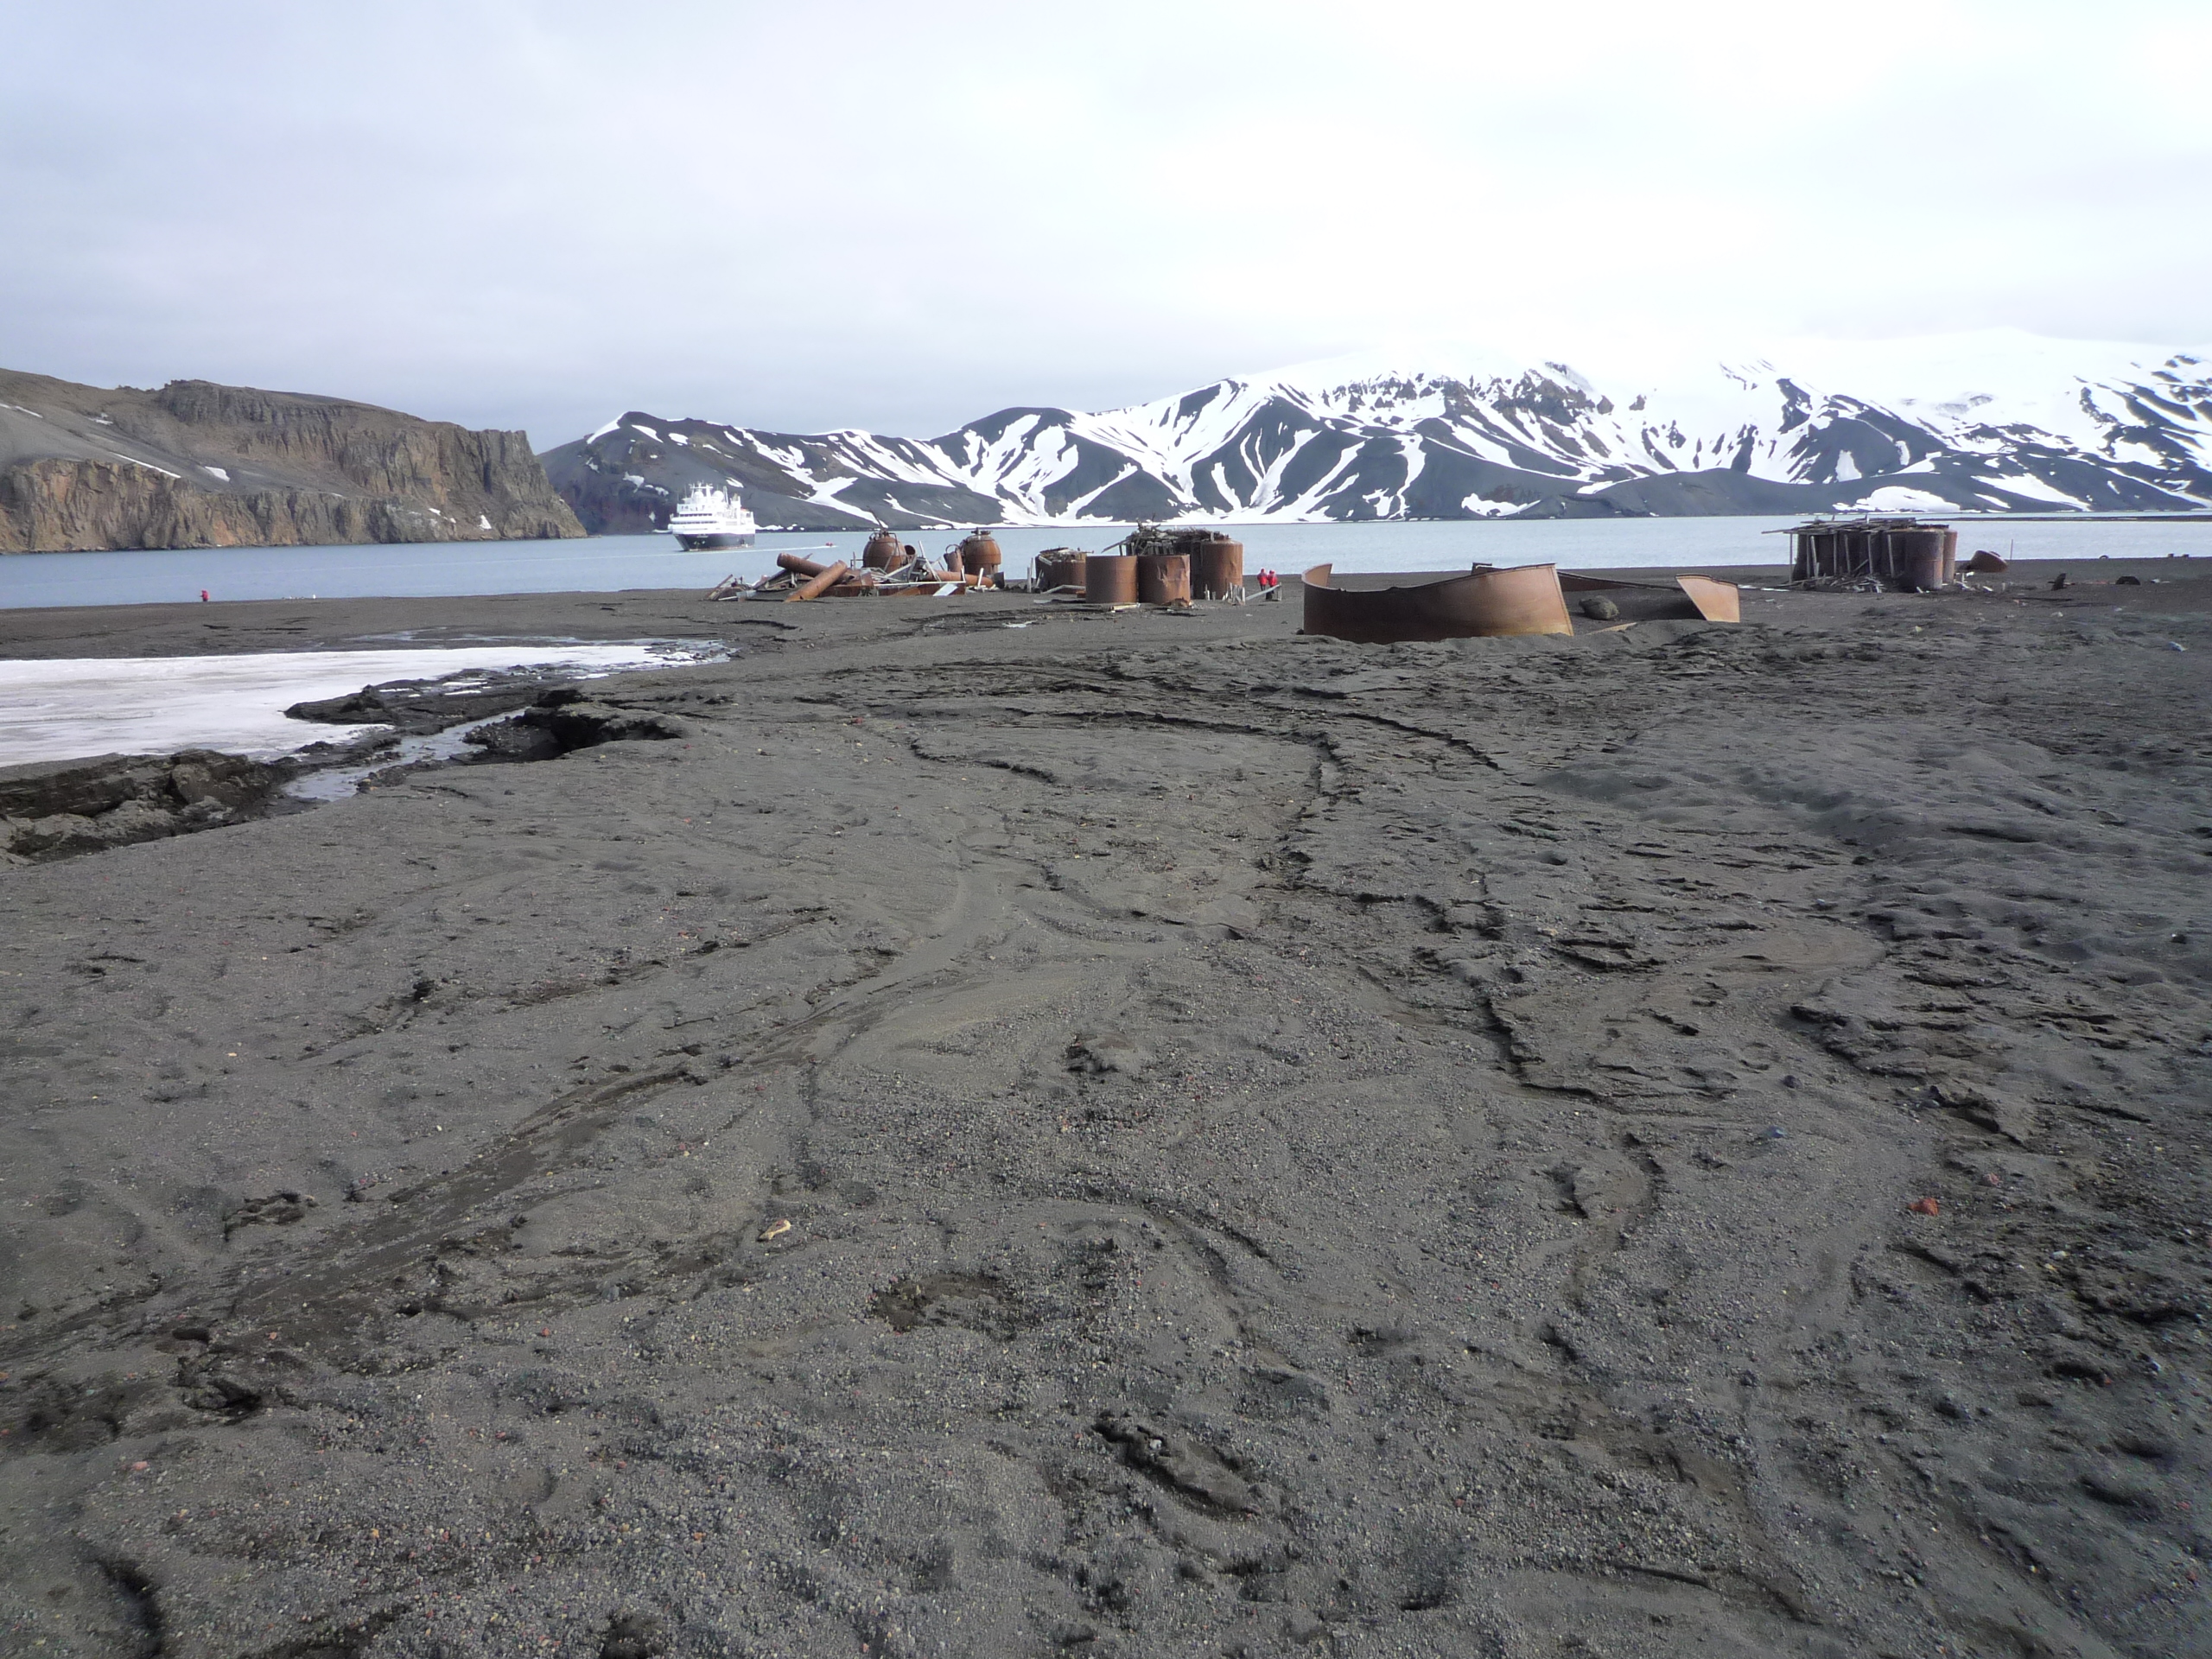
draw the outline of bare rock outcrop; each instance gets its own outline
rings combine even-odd
[[[248,820],[266,811],[280,777],[274,770],[251,759],[206,750],[185,750],[167,756],[113,755],[0,767],[0,864],[41,862]]]

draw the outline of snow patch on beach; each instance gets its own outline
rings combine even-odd
[[[0,660],[0,765],[73,759],[111,753],[162,754],[198,747],[270,760],[314,743],[375,728],[332,726],[288,719],[283,710],[296,702],[342,696],[368,685],[404,679],[432,679],[464,671],[561,665],[588,677],[621,671],[701,660],[698,650],[656,642],[618,644],[268,653],[172,658]]]

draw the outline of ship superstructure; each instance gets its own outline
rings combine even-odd
[[[690,550],[737,547],[751,544],[758,527],[753,515],[730,493],[703,483],[693,488],[681,501],[668,523],[668,529],[683,548]]]

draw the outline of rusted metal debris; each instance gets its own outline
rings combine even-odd
[[[783,596],[785,602],[811,600],[823,594],[836,585],[846,574],[849,567],[841,560],[824,567],[817,567],[814,572],[807,575],[804,581]],[[779,563],[785,556],[779,556]]]
[[[1988,550],[1980,550],[1973,554],[1961,569],[1970,574],[2002,574],[2009,569],[2009,563],[2005,558]]]
[[[887,570],[909,562],[913,553],[900,540],[897,534],[887,527],[879,526],[869,537],[863,548],[861,563],[864,569]]]
[[[1051,593],[1064,589],[1083,590],[1086,562],[1090,556],[1083,550],[1064,548],[1043,550],[1036,556],[1033,569],[1033,587],[1038,593]]]
[[[747,598],[789,601],[825,597],[949,597],[980,585],[979,578],[958,576],[934,565],[902,543],[897,550],[904,561],[887,567],[855,569],[842,561],[826,564],[796,553],[785,552],[776,555],[777,572],[757,584],[748,584],[732,575],[709,594],[712,599]]]
[[[1740,591],[1736,584],[1700,575],[1680,576],[1669,586],[1573,573],[1560,573],[1558,579],[1564,595],[1599,595],[1611,601],[1618,616],[1630,621],[1700,619],[1710,621],[1734,623],[1741,621]]]
[[[1543,564],[1505,569],[1483,569],[1416,586],[1365,589],[1341,589],[1332,583],[1332,565],[1323,563],[1304,573],[1304,632],[1365,643],[1392,643],[1527,634],[1573,634],[1555,565]]]
[[[1792,585],[1837,586],[1908,592],[1933,592],[1955,582],[1958,532],[1951,526],[1904,516],[1857,519],[1816,519],[1792,527]]]

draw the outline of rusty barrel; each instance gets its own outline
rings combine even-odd
[[[862,568],[874,569],[890,569],[906,563],[903,544],[897,535],[888,528],[880,528],[868,538],[862,551]]]
[[[1049,592],[1058,588],[1071,586],[1080,588],[1084,584],[1085,554],[1067,550],[1050,550],[1038,556],[1036,569],[1037,585],[1039,591]]]
[[[1140,603],[1160,605],[1189,601],[1192,596],[1191,561],[1187,555],[1179,554],[1144,554],[1136,556],[1136,596]]]
[[[1891,532],[1890,550],[1896,582],[1908,591],[1934,591],[1942,587],[1945,577],[1944,546],[1946,532],[1941,530],[1913,530]]]
[[[1191,551],[1192,596],[1205,600],[1220,600],[1242,590],[1243,544],[1221,532],[1213,532],[1201,538],[1194,538]]]
[[[1138,596],[1138,559],[1136,556],[1091,554],[1085,561],[1084,576],[1084,597],[1091,603],[1127,604],[1136,602]]]

